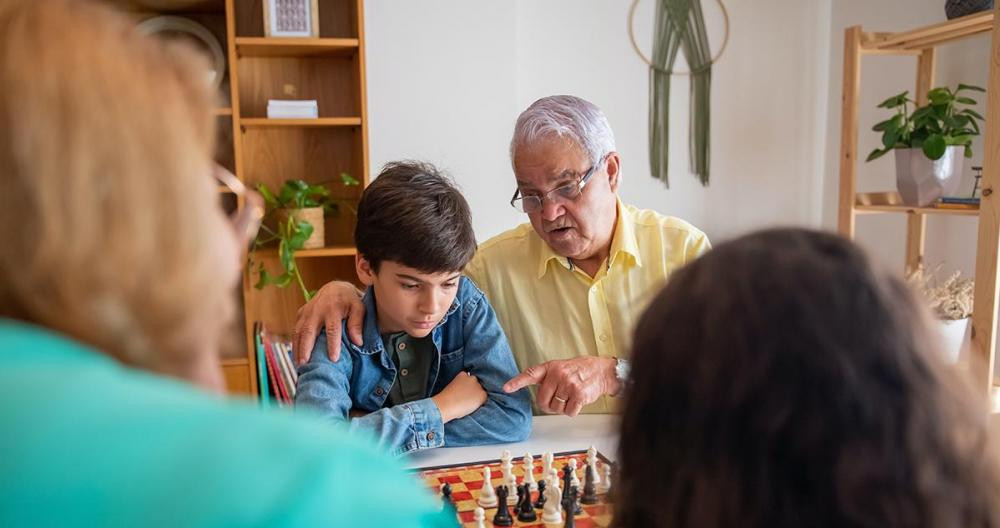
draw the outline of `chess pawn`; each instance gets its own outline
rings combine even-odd
[[[538,487],[535,479],[533,475],[534,463],[534,459],[530,453],[525,453],[523,460],[524,471],[525,475],[523,479],[523,482],[528,485],[530,491],[536,491]]]
[[[511,470],[506,471],[505,475],[504,484],[507,487],[508,491],[512,490],[516,490],[518,486],[516,478],[511,468]],[[507,502],[508,506],[515,506],[517,503],[517,496],[512,493],[508,495]]]
[[[606,493],[610,490],[611,484],[611,466],[607,464],[602,466],[603,477],[597,484],[597,491],[602,494]]]
[[[493,508],[497,506],[497,497],[491,481],[491,469],[487,466],[484,470],[484,479],[483,486],[477,500],[477,503],[484,508]]]
[[[571,458],[569,461],[569,467],[571,478],[570,485],[578,488],[579,490],[580,485],[580,481],[577,474],[577,470],[578,464],[576,458]]]
[[[554,455],[550,452],[545,452],[542,457],[542,474],[543,478],[554,468],[553,464],[554,460]]]
[[[543,509],[546,500],[545,497],[545,493],[547,485],[547,479],[543,477],[537,481],[538,491],[538,496],[536,501],[534,502],[533,507],[537,509]]]
[[[558,483],[555,479],[551,479],[545,490],[545,502],[541,519],[544,524],[557,524],[563,521],[560,502],[562,498]]]
[[[485,528],[485,510],[481,507],[476,507],[473,514],[473,519],[476,523],[474,528]]]
[[[594,477],[594,482],[595,486],[599,484],[601,479],[600,474],[598,470],[597,457],[597,451],[594,446],[590,446],[587,453],[587,465],[592,469]]]

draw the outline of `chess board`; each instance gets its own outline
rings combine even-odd
[[[434,493],[439,495],[441,484],[449,483],[452,490],[452,498],[462,527],[475,527],[473,517],[480,491],[484,484],[483,471],[485,467],[490,466],[493,487],[504,483],[500,460],[491,460],[444,466],[421,468],[414,470]],[[579,528],[606,527],[611,524],[611,509],[602,493],[597,504],[589,505],[581,504],[583,512],[575,517],[575,526]],[[583,480],[586,450],[554,453],[553,467],[558,469],[561,478],[562,468],[572,458],[577,460],[579,479]],[[539,518],[537,522],[525,523],[517,520],[511,506],[515,527],[561,527],[564,523],[552,524],[541,523],[541,510],[535,510]],[[515,454],[513,458],[513,471],[519,484],[523,482],[524,471],[521,457]],[[536,454],[533,473],[536,481],[541,477],[542,471],[541,457]],[[492,520],[497,508],[485,509],[486,515],[485,527],[493,526]],[[604,455],[598,452],[598,469],[610,462]],[[537,492],[532,492],[532,498],[537,500]]]

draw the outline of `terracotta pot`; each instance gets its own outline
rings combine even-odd
[[[295,221],[307,221],[313,228],[313,232],[303,245],[303,249],[310,249],[321,248],[325,246],[324,220],[323,207],[310,207],[312,208],[292,209],[283,209],[282,214],[283,218],[291,218]]]

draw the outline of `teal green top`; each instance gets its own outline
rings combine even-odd
[[[396,378],[390,389],[388,406],[399,405],[425,398],[429,389],[428,384],[432,364],[436,358],[437,353],[430,335],[420,338],[413,337],[404,332],[389,334],[383,334],[382,337],[385,348],[392,351],[392,359],[396,369]]]
[[[340,526],[431,527],[456,525],[440,511],[440,502],[392,460],[374,450],[368,438],[352,435],[312,418],[213,396],[183,383],[122,366],[108,356],[38,328],[0,318],[0,518],[0,526]]]

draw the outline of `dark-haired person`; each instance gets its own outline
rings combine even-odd
[[[615,527],[671,526],[676,528],[716,526],[767,527],[1000,527],[1000,483],[996,447],[987,431],[988,413],[955,369],[945,364],[927,325],[929,318],[903,282],[876,268],[855,244],[830,234],[790,229],[759,232],[724,244],[677,273],[640,319],[634,338],[632,381],[626,393],[619,449],[620,479],[616,482]]]
[[[615,398],[627,376],[631,331],[650,298],[676,270],[710,249],[706,235],[685,221],[622,203],[617,194],[622,177],[621,162],[609,120],[597,105],[575,96],[557,95],[537,100],[518,117],[509,149],[515,179],[510,203],[530,221],[485,241],[464,272],[485,292],[509,341],[521,372],[503,386],[511,392],[537,384],[535,402],[539,411],[575,416],[579,413],[607,413],[616,411]],[[354,343],[359,341],[364,309],[352,284],[334,281],[322,287],[316,297],[300,309],[296,325],[296,349],[309,355],[317,332],[325,328],[331,358],[340,354],[340,330],[345,327]]]
[[[327,357],[325,335],[319,335],[310,361],[300,367],[296,404],[310,406],[337,420],[347,419],[352,410],[368,414],[350,419],[351,427],[373,433],[381,447],[397,455],[442,446],[460,446],[519,441],[529,436],[531,425],[530,397],[527,390],[505,393],[501,386],[518,372],[507,340],[485,295],[461,272],[477,250],[469,208],[459,191],[429,163],[400,162],[387,164],[372,184],[365,189],[358,207],[355,241],[358,251],[355,264],[360,281],[368,287],[363,299],[365,310],[362,344],[354,345],[342,331],[342,352],[336,362]]]

